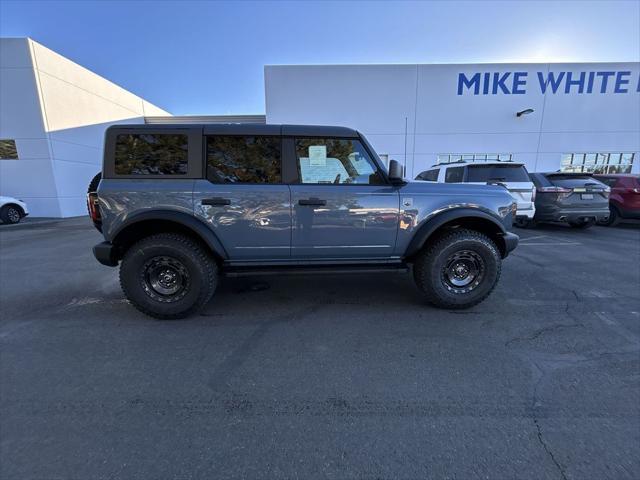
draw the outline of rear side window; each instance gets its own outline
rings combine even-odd
[[[439,169],[433,169],[431,170],[425,171],[419,174],[416,178],[417,180],[432,181],[437,181],[439,172]]]
[[[468,165],[467,181],[470,182],[483,182],[482,183],[490,181],[511,182],[529,182],[531,181],[525,168],[521,165]]]
[[[455,167],[451,168],[448,168],[445,173],[445,183],[455,183],[463,181],[464,167]]]
[[[281,183],[281,138],[265,136],[209,136],[206,143],[207,163],[207,178],[214,183]]]
[[[188,171],[188,135],[184,134],[120,134],[116,136],[115,155],[115,174],[120,175],[186,175]]]

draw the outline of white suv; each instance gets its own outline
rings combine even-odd
[[[535,212],[535,187],[529,177],[527,170],[523,164],[510,161],[484,161],[476,162],[458,161],[449,163],[437,164],[430,169],[422,172],[416,176],[414,180],[448,183],[498,184],[503,185],[517,202],[517,211],[515,224],[519,226],[526,226],[533,219]]]
[[[4,196],[0,196],[0,219],[3,223],[8,224],[18,223],[21,219],[29,214],[26,203],[13,197]]]

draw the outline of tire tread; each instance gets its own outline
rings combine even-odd
[[[413,269],[414,279],[419,288],[424,292],[429,303],[440,308],[449,309],[464,309],[472,307],[484,301],[493,291],[498,283],[501,273],[501,263],[497,248],[494,242],[486,235],[478,231],[467,229],[456,229],[442,234],[424,248],[418,255],[413,265]],[[494,283],[488,291],[482,296],[468,303],[462,304],[454,303],[440,297],[429,280],[429,275],[433,263],[436,259],[438,253],[457,241],[468,241],[470,238],[483,243],[491,249],[497,257],[496,268],[496,278]]]
[[[191,252],[197,257],[196,261],[201,265],[205,266],[206,274],[201,291],[197,299],[192,306],[182,312],[171,314],[164,314],[150,309],[138,302],[134,301],[128,293],[126,285],[127,281],[123,277],[123,269],[120,268],[119,280],[121,288],[127,298],[133,306],[141,312],[152,317],[162,320],[167,320],[183,318],[190,315],[204,306],[212,297],[215,292],[218,281],[218,268],[216,263],[212,256],[197,242],[191,238],[183,234],[167,232],[155,234],[149,236],[141,239],[130,247],[125,254],[122,263],[124,264],[130,256],[147,244],[158,246],[159,243],[174,242],[186,251]]]

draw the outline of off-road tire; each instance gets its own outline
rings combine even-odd
[[[142,239],[130,247],[125,254],[120,267],[120,284],[125,295],[134,307],[145,314],[163,320],[184,318],[202,308],[212,298],[218,283],[218,268],[214,258],[199,242],[185,235],[174,233],[160,233]],[[176,262],[184,267],[185,276],[188,280],[187,284],[181,292],[184,296],[169,300],[152,289],[148,281],[148,264],[160,258]]]
[[[0,219],[3,223],[8,224],[18,224],[24,215],[24,213],[20,207],[14,204],[8,204],[3,206],[0,210]]]
[[[418,287],[425,295],[428,302],[437,307],[448,309],[462,309],[469,308],[479,303],[489,296],[497,284],[501,273],[501,256],[495,243],[487,236],[477,231],[466,229],[455,229],[441,235],[423,249],[415,259],[413,266],[414,279]],[[465,293],[451,291],[444,277],[448,259],[457,252],[469,251],[482,260],[483,266],[482,276],[477,286]]]

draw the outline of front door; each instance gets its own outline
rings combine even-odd
[[[210,135],[205,137],[207,180],[196,180],[194,191],[194,214],[209,225],[223,245],[231,260],[251,260],[286,259],[290,258],[291,224],[290,191],[288,186],[282,183],[281,166],[281,138],[277,136]]]
[[[376,164],[358,139],[328,138],[295,138],[294,142],[296,167],[298,172],[298,183],[290,186],[293,218],[292,225],[292,259],[374,259],[391,256],[395,246],[399,214],[399,195],[397,189],[388,183],[380,173]]]

